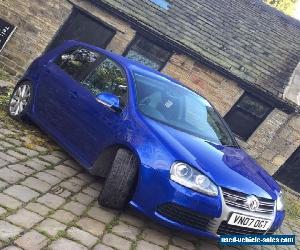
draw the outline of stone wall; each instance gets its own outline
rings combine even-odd
[[[55,0],[50,1],[34,0],[2,0],[0,3],[0,17],[17,26],[17,29],[4,49],[0,54],[0,68],[3,68],[13,76],[19,77],[29,65],[31,61],[42,53],[71,12],[74,5],[86,11],[95,16],[103,22],[115,28],[116,34],[106,49],[122,54],[135,35],[135,31],[129,24],[105,11],[98,8],[86,0],[71,0],[67,1]],[[275,172],[300,144],[300,120],[299,115],[288,115],[278,109],[274,109],[265,120],[246,142],[240,142],[242,146],[272,174]],[[223,116],[227,113],[243,93],[244,91],[236,82],[213,70],[195,61],[188,56],[176,53],[171,58],[162,71],[167,74],[179,80],[205,97],[214,105]]]
[[[18,76],[24,72],[33,59],[40,55],[44,50],[59,28],[64,22],[71,11],[72,6],[67,1],[53,0],[49,1],[33,0],[34,1],[26,0],[2,0],[0,3],[0,17],[18,27],[7,44],[0,54],[0,66],[10,73],[13,76]]]

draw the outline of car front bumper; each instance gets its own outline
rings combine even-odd
[[[134,196],[130,203],[135,208],[147,216],[169,227],[187,232],[195,235],[213,238],[217,238],[223,234],[270,234],[277,230],[280,226],[284,218],[284,211],[276,211],[276,203],[274,203],[274,210],[270,213],[253,212],[240,208],[227,205],[225,202],[222,189],[219,187],[219,195],[215,197],[211,197],[194,191],[180,185],[174,182],[169,179],[169,171],[156,169],[144,165],[140,170],[140,175],[137,187]],[[249,216],[272,220],[272,223],[269,229],[264,231],[233,226],[226,224],[233,212]]]

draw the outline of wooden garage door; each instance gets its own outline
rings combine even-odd
[[[279,170],[274,174],[275,179],[276,179],[287,186],[294,190],[298,192],[300,192],[300,146],[286,162],[283,166],[281,166]]]
[[[116,33],[112,28],[108,27],[95,18],[74,7],[72,13],[63,25],[47,48],[49,50],[57,46],[66,40],[75,40],[88,43],[102,48],[106,47]]]

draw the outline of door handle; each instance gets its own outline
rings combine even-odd
[[[74,91],[70,91],[70,97],[74,99],[77,98],[78,98],[78,93]]]

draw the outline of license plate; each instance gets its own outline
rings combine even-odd
[[[266,230],[270,227],[271,223],[271,220],[263,219],[264,218],[259,218],[248,216],[243,215],[235,213],[233,213],[230,218],[228,222],[228,224],[233,225],[255,229],[262,230]]]

